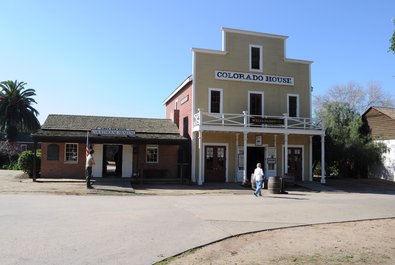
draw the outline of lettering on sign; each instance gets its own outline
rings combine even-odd
[[[268,118],[256,116],[257,117],[252,117],[250,118],[250,122],[255,125],[260,125],[264,124],[271,125],[284,125],[284,119],[280,118]]]
[[[92,134],[108,136],[135,136],[135,131],[130,129],[120,128],[94,128],[96,129],[92,129],[91,132]]]
[[[294,84],[294,78],[292,77],[279,76],[269,75],[250,73],[237,72],[227,71],[216,71],[215,74],[215,78],[221,80],[242,81],[247,82],[266,83],[271,84],[282,85],[293,86]]]

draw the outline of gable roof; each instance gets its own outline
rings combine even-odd
[[[385,115],[390,118],[393,119],[395,119],[395,108],[387,107],[370,107],[364,114],[363,112],[363,116],[370,116]]]
[[[174,133],[179,134],[177,126],[169,120],[165,119],[139,118],[116,117],[96,116],[72,115],[62,115],[50,114],[40,129],[45,130],[70,130],[89,131],[96,128],[116,128],[129,129],[141,133]]]
[[[100,128],[123,129],[135,131],[135,136],[115,135],[89,135],[90,139],[100,142],[120,142],[125,143],[144,142],[177,141],[184,141],[187,139],[181,136],[177,127],[171,120],[167,119],[139,118],[116,117],[98,116],[69,115],[50,114],[47,118],[41,128],[37,133],[33,134],[33,138],[38,141],[56,141],[54,140],[64,141],[73,140],[83,142],[86,137],[87,133],[94,129]]]

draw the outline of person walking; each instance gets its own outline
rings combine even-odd
[[[257,166],[255,170],[254,171],[254,175],[256,183],[256,189],[254,193],[255,196],[262,196],[261,191],[262,187],[263,179],[264,174],[262,169],[261,167],[261,163],[257,163]]]
[[[86,184],[88,189],[92,189],[93,188],[91,183],[92,173],[92,168],[95,163],[93,156],[94,150],[90,150],[89,153],[89,154],[86,159]]]

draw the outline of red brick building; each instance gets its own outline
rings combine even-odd
[[[93,177],[112,177],[129,178],[133,181],[142,182],[160,180],[181,180],[180,159],[181,146],[188,140],[180,135],[177,127],[172,121],[165,119],[151,119],[71,115],[49,115],[39,131],[33,135],[34,142],[41,142],[42,151],[41,170],[41,177],[50,178],[84,178],[87,142],[91,148],[95,151],[94,156],[96,163],[93,169]]]

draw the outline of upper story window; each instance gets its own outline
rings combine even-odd
[[[48,144],[47,151],[47,160],[59,160],[59,145],[55,144],[50,144],[49,146]]]
[[[264,95],[263,92],[253,92],[249,91],[249,103],[248,101],[249,107],[249,114],[252,115],[257,115],[262,116],[263,114],[263,99]]]
[[[293,94],[288,94],[287,97],[287,112],[289,117],[299,117],[299,95]]]
[[[78,162],[78,144],[76,143],[66,143],[65,146],[65,162]]]
[[[263,50],[262,46],[256,45],[250,45],[250,71],[257,71],[262,72],[263,70],[262,60],[263,56],[262,51]]]
[[[156,146],[150,145],[146,147],[146,162],[149,163],[157,163],[159,162],[159,158],[158,154],[159,154],[158,146]]]
[[[209,91],[209,112],[212,113],[221,113],[223,112],[223,108],[222,101],[223,103],[222,96],[222,89],[216,89],[210,88]]]

